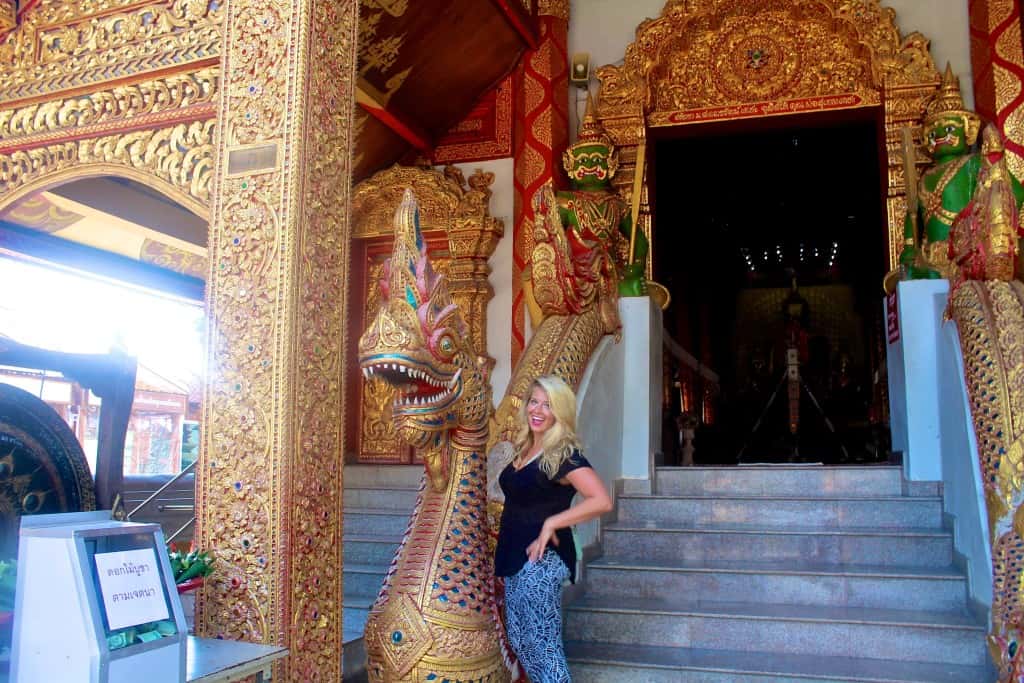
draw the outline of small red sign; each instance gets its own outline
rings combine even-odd
[[[887,328],[888,343],[892,344],[898,341],[900,337],[899,322],[897,303],[897,294],[893,292],[886,296]]]

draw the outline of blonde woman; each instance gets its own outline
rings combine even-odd
[[[612,502],[602,481],[581,453],[575,432],[576,398],[571,388],[557,376],[544,376],[535,380],[520,416],[521,428],[516,438],[515,459],[501,472],[499,480],[505,499],[495,556],[495,575],[506,577],[505,585],[507,629],[511,645],[533,683],[562,683],[570,681],[562,640],[561,607],[561,586],[566,577],[575,580],[576,551],[570,527],[589,520],[611,510]],[[577,492],[584,499],[574,507],[569,507]]]

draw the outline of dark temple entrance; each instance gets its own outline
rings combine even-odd
[[[858,463],[888,459],[889,444],[881,289],[887,266],[887,234],[881,167],[883,152],[875,109],[831,115],[749,121],[736,126],[678,128],[654,142],[651,172],[655,279],[670,289],[673,302],[664,315],[668,342],[665,355],[665,424],[663,442],[666,464],[724,464],[766,462]]]

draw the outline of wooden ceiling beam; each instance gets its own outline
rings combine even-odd
[[[393,107],[389,107],[385,99],[364,79],[360,78],[356,90],[356,102],[370,115],[379,121],[421,153],[424,157],[429,158],[433,155],[433,145],[430,135],[410,118],[397,111]]]
[[[519,35],[531,50],[537,49],[539,42],[534,19],[527,11],[520,0],[491,0],[499,9],[506,20]]]

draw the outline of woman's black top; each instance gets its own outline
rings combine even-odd
[[[517,471],[511,463],[500,473],[499,482],[505,498],[494,563],[495,576],[511,576],[517,573],[527,561],[527,548],[540,534],[544,521],[549,517],[568,509],[576,492],[575,487],[558,483],[568,474],[578,468],[591,466],[587,459],[575,448],[570,457],[565,460],[553,478],[549,478],[540,468],[540,457],[535,458],[521,469]],[[570,527],[555,531],[559,544],[555,549],[568,569],[570,578],[575,582],[576,551]]]

